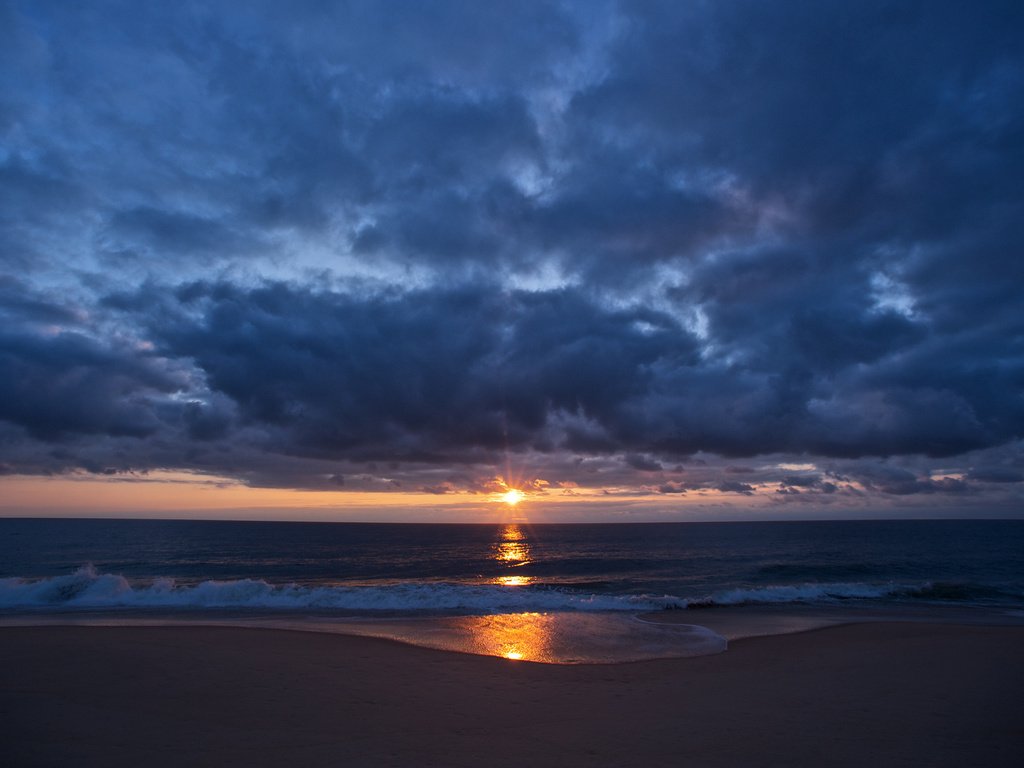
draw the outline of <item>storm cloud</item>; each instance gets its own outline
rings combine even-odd
[[[0,11],[0,460],[9,474],[184,469],[270,486],[481,491],[513,456],[534,467],[538,488],[605,486],[679,497],[708,490],[787,503],[852,495],[1011,498],[1024,479],[1024,257],[1024,15],[1018,3],[959,3],[418,3],[178,4],[148,7],[112,1],[72,7],[7,1]]]

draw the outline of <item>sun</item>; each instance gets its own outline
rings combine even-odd
[[[500,497],[503,502],[510,506],[515,506],[526,497],[525,496],[522,491],[513,488],[508,490]]]

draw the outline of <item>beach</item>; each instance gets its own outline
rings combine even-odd
[[[599,665],[549,665],[433,650],[380,639],[308,632],[220,627],[0,627],[0,764],[7,766],[436,766],[1019,766],[1024,760],[1024,628],[912,623],[857,624],[731,642],[727,652],[693,658]]]

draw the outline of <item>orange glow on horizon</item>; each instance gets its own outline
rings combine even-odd
[[[493,522],[528,507],[530,516],[541,522],[610,521],[642,521],[694,515],[694,519],[718,519],[732,507],[746,510],[768,506],[771,500],[765,493],[747,497],[710,490],[668,496],[628,487],[563,487],[528,493],[499,479],[494,493],[453,490],[443,494],[406,490],[366,491],[343,488],[335,490],[253,487],[233,478],[187,471],[156,470],[146,473],[103,476],[78,472],[55,476],[9,475],[0,478],[0,517],[92,517],[380,522]]]

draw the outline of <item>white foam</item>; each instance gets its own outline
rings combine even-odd
[[[585,611],[647,611],[675,608],[761,604],[814,603],[832,604],[847,599],[913,598],[942,599],[931,584],[865,583],[802,583],[728,589],[689,599],[670,595],[629,595],[599,594],[540,586],[509,586],[497,584],[456,584],[440,582],[409,582],[380,585],[320,585],[274,584],[261,579],[209,580],[196,583],[181,583],[169,578],[130,580],[121,575],[98,572],[89,564],[68,575],[37,579],[0,578],[0,608],[48,609],[61,610],[90,609],[160,608],[176,610],[217,609],[322,610],[357,612],[378,611],[472,612]]]
[[[597,595],[554,589],[421,582],[378,586],[307,586],[292,584],[275,585],[260,579],[211,580],[193,584],[179,584],[167,578],[134,583],[119,575],[98,573],[92,566],[84,566],[71,575],[32,580],[17,578],[0,579],[0,608],[48,608],[63,609],[148,607],[178,609],[230,608],[297,609],[327,609],[357,611],[468,611],[501,612],[543,610],[611,611],[657,610],[685,604],[672,596]]]
[[[891,584],[876,585],[861,583],[805,583],[796,585],[777,585],[755,588],[726,590],[714,593],[705,603],[719,605],[763,604],[830,601],[855,598],[864,599],[880,598],[905,593],[907,588]]]

